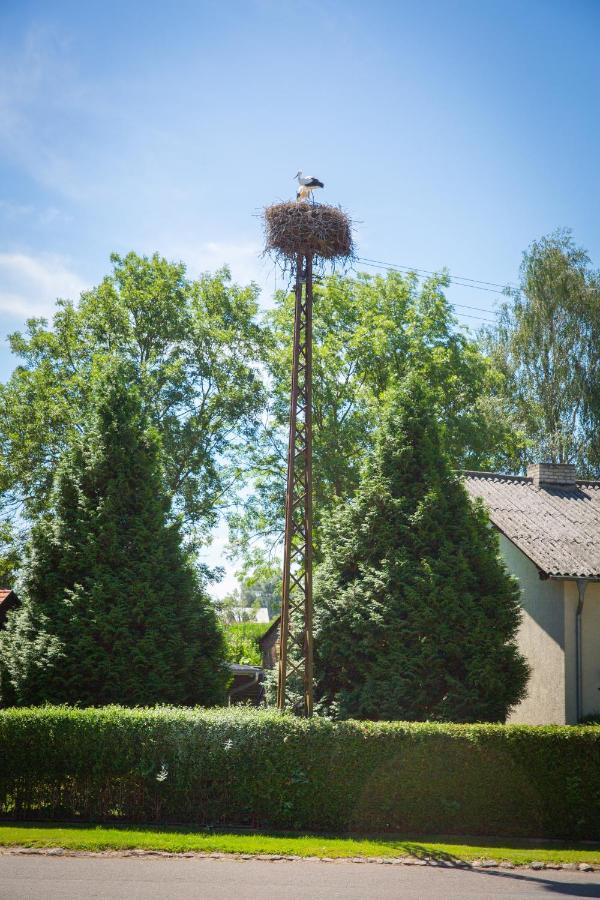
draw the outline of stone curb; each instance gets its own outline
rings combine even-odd
[[[0,847],[0,855],[27,855],[61,857],[98,857],[102,858],[145,857],[214,859],[233,860],[285,861],[296,862],[307,861],[339,864],[343,863],[415,866],[425,866],[452,869],[502,869],[561,870],[587,872],[600,871],[600,865],[593,866],[587,863],[546,863],[534,861],[528,864],[515,864],[510,862],[488,859],[478,859],[470,861],[436,859],[428,857],[328,857],[269,854],[255,854],[208,852],[176,852],[140,849],[95,851],[75,850],[56,847],[42,848],[15,846]]]

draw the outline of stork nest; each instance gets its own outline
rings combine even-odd
[[[353,257],[354,253],[351,221],[341,208],[322,204],[289,201],[270,205],[264,211],[264,221],[266,240],[266,251],[292,258],[299,254],[310,255],[326,260],[345,259]]]

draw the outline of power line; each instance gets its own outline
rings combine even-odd
[[[473,310],[479,312],[483,312],[489,315],[494,315],[494,316],[498,315],[497,311],[486,308],[478,307],[465,304],[458,303],[454,303],[450,304],[456,307],[460,307],[466,309]]]
[[[469,305],[456,302],[450,304],[456,311],[458,315],[464,318],[470,318],[490,324],[496,324],[493,319],[481,317],[470,313],[465,313],[458,310],[458,306],[462,309],[472,310],[476,312],[482,312],[487,314],[487,316],[498,316],[497,311],[486,308]],[[358,258],[358,261],[367,263],[368,265],[383,268],[389,271],[400,271],[400,268],[380,261],[372,261],[365,258]],[[418,270],[414,268],[403,267],[406,271],[413,272],[422,272],[428,274],[438,274],[423,270]],[[457,286],[476,287],[476,285],[461,285],[460,282],[454,282]],[[484,288],[478,288],[481,290],[487,290]],[[497,291],[492,291],[495,293],[501,293]]]
[[[377,267],[395,270],[400,270],[428,275],[440,275],[439,271],[428,270],[417,267],[400,264],[391,263],[375,259],[359,257],[358,260]],[[504,294],[505,288],[510,287],[514,288],[518,286],[510,283],[502,284],[450,273],[449,276],[454,283],[468,282],[472,284],[461,285],[466,287],[471,285],[475,286],[482,285],[487,286],[487,288],[500,288],[500,290],[492,290],[489,292]],[[483,287],[479,287],[480,291],[485,289]]]
[[[358,261],[366,263],[368,266],[383,269],[387,271],[397,271],[403,274],[415,273],[421,277],[424,275],[440,275],[441,273],[431,272],[427,270],[421,270],[406,266],[402,267],[389,264],[372,262],[363,258],[358,258]],[[503,291],[473,283],[469,283],[456,280],[459,276],[448,276],[450,283],[459,286],[492,293],[503,296]]]
[[[493,320],[478,316],[467,313],[458,312],[457,315],[464,317],[470,318],[490,324],[495,324],[497,323]]]

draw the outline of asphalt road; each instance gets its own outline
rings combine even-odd
[[[518,898],[600,897],[600,874],[563,871],[472,870],[337,862],[233,860],[189,858],[49,857],[2,855],[0,859],[0,900],[136,900],[267,900],[321,900],[410,899],[463,900],[467,898]]]
[[[306,862],[268,862],[257,860],[189,859],[94,857],[47,857],[0,855],[0,900],[138,900],[263,900],[274,897],[278,900],[351,900],[404,898],[447,900],[475,897],[480,900],[490,897],[600,897],[600,873],[490,869],[476,870],[348,863]]]

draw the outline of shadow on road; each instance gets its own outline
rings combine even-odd
[[[473,870],[474,874],[497,878],[508,879],[515,881],[527,882],[529,884],[536,883],[543,887],[545,892],[563,897],[577,897],[600,898],[600,885],[598,881],[588,884],[580,882],[566,881],[552,881],[541,876],[528,874],[528,875],[521,874],[515,871],[481,870]]]
[[[416,843],[408,843],[404,845],[409,852],[417,858],[433,863],[438,867],[456,868],[471,871],[474,876],[482,876],[540,885],[547,894],[566,897],[600,898],[600,883],[596,880],[588,884],[580,882],[551,880],[540,875],[533,875],[530,869],[525,875],[517,870],[479,869],[474,869],[467,863],[445,852],[432,852],[431,848],[425,847]],[[561,873],[566,874],[565,870],[552,870],[559,878]]]

